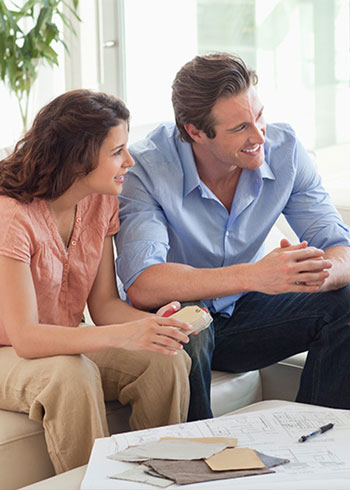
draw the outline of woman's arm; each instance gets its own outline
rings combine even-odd
[[[137,309],[131,306],[126,302],[120,299],[117,286],[114,267],[113,246],[111,237],[106,237],[102,257],[94,284],[87,301],[91,318],[96,325],[104,325],[114,323],[120,323],[149,317],[151,314],[142,310]],[[173,301],[158,310],[157,315],[161,316],[165,311],[169,310],[177,311],[181,306],[178,301]]]
[[[127,312],[133,312],[132,308],[123,304],[119,298],[115,295],[113,304],[117,310],[121,305],[122,313],[122,321],[131,320],[127,323],[119,324],[117,311],[114,317],[114,321],[103,325],[98,328],[71,328],[67,326],[39,324],[36,294],[29,265],[23,262],[0,255],[0,305],[1,319],[11,343],[19,356],[29,358],[44,357],[63,354],[77,354],[86,352],[97,351],[112,347],[134,350],[148,350],[165,354],[172,355],[182,348],[181,342],[188,342],[188,337],[182,331],[191,330],[189,326],[170,318],[163,318],[136,311],[134,318],[128,317]],[[93,289],[97,299],[109,298],[108,303],[101,302],[100,308],[111,312],[110,299],[113,293],[100,295],[98,286],[94,285]],[[103,285],[100,275],[104,267],[99,270],[97,281]],[[108,245],[103,253],[104,261],[109,249]]]
[[[91,291],[87,301],[91,318],[96,325],[106,325],[114,323],[120,323],[132,320],[137,320],[151,315],[147,312],[134,308],[124,301],[120,299],[117,286],[114,265],[113,248],[112,237],[106,237],[101,260],[97,274]]]

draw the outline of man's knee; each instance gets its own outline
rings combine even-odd
[[[197,335],[190,335],[190,342],[184,346],[184,348],[194,363],[204,357],[211,356],[212,352],[214,348],[214,339],[213,328],[212,326],[202,331]]]
[[[333,291],[334,295],[337,296],[339,302],[343,305],[346,310],[349,310],[350,306],[350,285],[348,285],[336,291]]]
[[[335,318],[339,318],[345,315],[350,315],[350,284],[340,289],[327,292],[321,293],[323,306],[325,307],[327,316],[329,316],[331,321],[335,319]]]

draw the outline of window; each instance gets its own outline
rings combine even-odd
[[[142,136],[146,130],[165,120],[172,120],[171,85],[178,69],[197,54],[223,50],[236,53],[258,72],[259,80],[257,89],[265,107],[265,114],[269,122],[284,121],[291,124],[306,147],[310,149],[339,148],[350,143],[350,133],[348,129],[348,115],[350,111],[350,0],[107,0],[85,0],[80,2],[80,15],[83,21],[78,27],[79,39],[69,39],[71,57],[63,56],[59,69],[42,69],[32,100],[32,114],[51,98],[65,90],[81,87],[104,90],[123,97],[131,111],[133,138]],[[0,122],[0,147],[12,143],[18,136],[20,122],[16,103],[9,95],[4,85],[0,84],[1,117]]]
[[[124,4],[125,31],[124,35],[125,63],[125,97],[133,117],[133,125],[154,125],[159,121],[173,119],[170,97],[172,80],[180,67],[198,53],[202,54],[212,51],[227,51],[237,53],[251,66],[256,69],[259,77],[258,92],[266,108],[265,113],[268,121],[285,121],[291,123],[307,148],[321,148],[350,142],[347,120],[350,107],[350,67],[349,0],[146,0],[127,0]]]

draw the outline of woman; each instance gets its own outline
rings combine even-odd
[[[28,413],[30,418],[43,423],[48,450],[56,472],[63,472],[87,462],[95,438],[108,435],[104,401],[116,399],[132,405],[131,428],[138,429],[186,421],[189,399],[188,375],[191,363],[181,344],[188,342],[189,325],[161,315],[170,309],[177,310],[180,305],[175,302],[161,308],[156,316],[133,308],[119,298],[114,274],[112,236],[119,229],[117,196],[121,191],[127,171],[134,163],[127,150],[129,112],[122,101],[110,96],[85,90],[76,90],[59,96],[40,111],[31,129],[17,145],[13,153],[0,164],[0,173],[0,379],[0,408]],[[96,327],[78,328],[86,302]]]

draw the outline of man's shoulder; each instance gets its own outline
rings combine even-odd
[[[287,123],[281,122],[275,122],[277,123],[267,124],[266,131],[266,139],[268,143],[272,146],[279,145],[284,143],[293,142],[296,140],[296,136],[295,132],[291,126]]]
[[[272,169],[275,165],[279,166],[282,158],[285,163],[290,162],[293,167],[295,149],[297,142],[297,137],[292,127],[286,123],[278,123],[268,124],[266,128],[265,149],[265,159]]]
[[[146,161],[150,163],[156,162],[159,160],[163,161],[173,156],[177,153],[176,144],[177,139],[179,138],[177,129],[175,123],[162,123],[154,129],[144,138],[131,144],[129,150],[133,157],[140,161]]]

